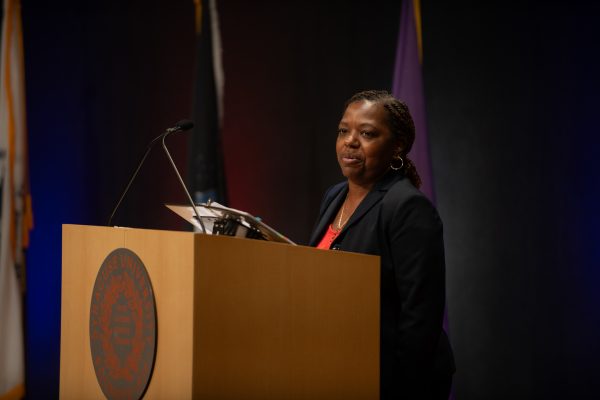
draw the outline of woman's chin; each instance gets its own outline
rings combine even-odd
[[[343,176],[349,179],[349,180],[356,179],[361,175],[360,172],[359,168],[353,167],[355,166],[350,167],[346,166],[341,166],[341,171]]]

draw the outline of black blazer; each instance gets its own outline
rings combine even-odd
[[[445,301],[445,267],[442,223],[436,210],[428,199],[401,174],[391,170],[373,188],[360,204],[331,246],[332,249],[376,255],[381,257],[381,391],[382,398],[401,396],[405,398],[430,398],[422,394],[431,390],[436,381],[450,378],[455,369],[452,353],[447,337],[442,327]],[[322,202],[318,219],[310,239],[310,245],[317,245],[342,204],[348,190],[347,182],[343,182],[332,187],[327,191]]]

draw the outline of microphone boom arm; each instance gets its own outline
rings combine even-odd
[[[137,167],[134,171],[127,184],[122,194],[114,208],[107,222],[107,226],[110,226],[116,212],[121,204],[131,185],[135,179],[150,152],[153,147],[155,142],[169,132],[165,132],[158,136],[153,139],[149,144]]]
[[[183,188],[193,209],[195,214],[195,218],[198,220],[202,230],[202,233],[206,233],[206,229],[202,220],[197,210],[195,203],[192,198],[173,160],[165,144],[165,139],[173,132],[166,132],[162,137],[162,146]]]
[[[194,125],[192,121],[184,119],[180,121],[174,126],[168,129],[160,135],[156,137],[150,142],[137,167],[131,176],[122,194],[114,208],[107,222],[107,226],[110,226],[115,214],[129,190],[151,150],[157,141],[162,138],[162,143],[167,155],[177,174],[191,202],[191,198],[184,183],[165,145],[164,140],[166,136],[176,132],[190,130]],[[196,216],[199,220],[204,233],[206,233],[203,223],[200,219],[194,203],[192,202]]]

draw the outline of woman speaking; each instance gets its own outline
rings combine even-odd
[[[445,299],[445,269],[442,222],[432,204],[418,189],[421,182],[414,165],[407,157],[415,138],[415,127],[407,106],[384,91],[365,91],[356,94],[347,101],[345,111],[339,124],[336,145],[337,161],[346,180],[328,189],[321,204],[318,220],[311,237],[311,245],[324,249],[332,249],[376,255],[381,257],[381,282],[380,387],[382,399],[447,399],[454,370],[454,361],[447,337],[442,327]]]

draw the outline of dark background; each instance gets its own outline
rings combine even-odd
[[[599,213],[600,189],[598,104],[600,55],[598,48],[600,6],[585,2],[423,2],[424,75],[436,201],[445,224],[450,334],[456,357],[455,395],[459,399],[594,399],[600,391],[597,361],[600,356],[600,278]],[[23,14],[31,175],[35,223],[28,259],[26,308],[28,397],[44,399],[58,396],[60,317],[60,256],[62,223],[103,224],[148,141],[178,120],[191,115],[194,62],[194,14],[192,1],[54,2],[23,0]],[[224,150],[230,205],[249,211],[298,242],[306,242],[324,189],[341,179],[334,157],[335,128],[345,99],[361,88],[391,88],[401,2],[219,1],[225,75]],[[185,200],[161,149],[155,149],[116,217],[116,225],[168,229],[186,229],[162,204]],[[183,133],[170,139],[173,156],[185,174],[189,138]]]

